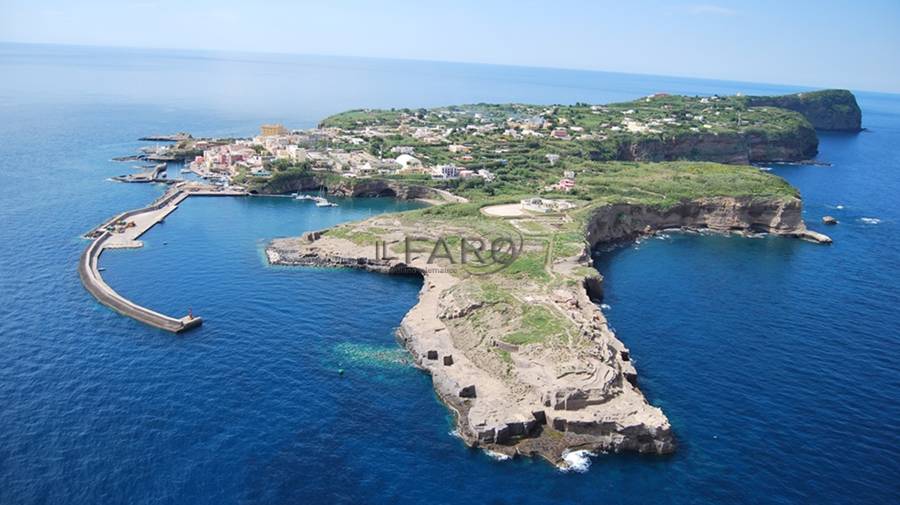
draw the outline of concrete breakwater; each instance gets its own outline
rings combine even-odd
[[[137,248],[143,246],[138,238],[176,209],[179,204],[190,196],[245,196],[245,192],[241,190],[226,190],[198,184],[179,183],[150,205],[146,207],[124,212],[114,217],[88,233],[85,238],[93,239],[80,257],[78,269],[81,280],[86,289],[101,303],[124,315],[154,327],[168,331],[179,333],[200,326],[203,322],[202,318],[189,314],[179,318],[168,316],[139,305],[121,296],[104,281],[100,273],[99,260],[104,250],[114,248]]]
[[[167,179],[165,173],[167,170],[167,163],[159,163],[149,168],[149,170],[141,173],[117,176],[113,177],[112,179],[120,182],[143,183],[149,183],[153,182],[162,183],[173,183],[177,181]]]

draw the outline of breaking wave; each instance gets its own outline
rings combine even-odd
[[[560,470],[564,472],[570,472],[583,473],[587,472],[591,464],[591,457],[597,455],[587,450],[577,450],[575,451],[568,452],[563,453],[563,459],[566,463],[566,467],[561,467]]]
[[[505,461],[511,459],[511,456],[497,452],[488,450],[484,450],[485,454],[491,458],[497,461]]]

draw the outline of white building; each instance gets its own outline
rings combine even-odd
[[[422,165],[420,160],[408,154],[402,154],[395,159],[396,163],[400,165],[402,169],[406,169],[410,168],[421,167]]]
[[[497,177],[487,169],[479,169],[477,173],[480,176],[486,181],[488,182],[492,181]]]
[[[432,178],[437,179],[454,179],[459,178],[460,174],[460,168],[454,165],[441,165],[432,168]]]
[[[280,159],[287,159],[296,162],[302,162],[307,160],[308,158],[306,150],[296,145],[289,145],[284,148],[277,151],[276,157]]]

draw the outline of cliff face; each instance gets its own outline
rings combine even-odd
[[[343,182],[337,185],[328,188],[329,192],[338,196],[353,197],[392,197],[402,199],[435,198],[434,190],[425,186],[411,185],[394,181],[374,179],[365,179],[351,182]]]
[[[746,197],[715,197],[682,202],[668,208],[641,205],[617,204],[598,208],[590,218],[586,232],[588,242],[592,248],[600,244],[630,240],[642,235],[666,229],[710,230],[720,232],[765,232],[796,237],[823,243],[831,242],[826,236],[807,230],[802,219],[802,202],[798,199],[773,199]]]
[[[394,181],[378,179],[358,179],[344,178],[337,180],[333,177],[329,178],[321,175],[304,173],[293,175],[289,174],[276,176],[261,184],[252,187],[251,192],[255,194],[273,195],[300,192],[324,190],[330,194],[345,197],[390,197],[402,199],[433,198],[438,197],[432,188]]]
[[[839,131],[861,131],[861,111],[853,94],[847,90],[824,90],[818,91],[771,97],[765,96],[755,96],[747,97],[748,106],[772,106],[792,110],[800,113],[817,129]]]
[[[273,195],[286,194],[305,191],[313,191],[325,188],[325,183],[324,178],[311,174],[278,174],[262,183],[252,184],[249,185],[249,190],[252,194]]]
[[[746,164],[755,162],[792,161],[804,161],[812,158],[817,154],[818,142],[815,129],[841,131],[861,131],[861,111],[853,94],[846,90],[827,90],[779,96],[747,96],[745,102],[748,107],[775,107],[797,112],[808,121],[785,130],[750,126],[743,132],[713,134],[705,132],[679,135],[667,139],[636,137],[620,142],[616,159],[628,161],[700,160],[734,164]]]
[[[679,136],[669,139],[648,138],[638,137],[620,144],[617,159],[628,161],[652,161],[699,160],[733,164],[748,164],[753,162],[798,161],[808,160],[817,154],[818,141],[815,132],[811,127],[801,125],[789,131],[775,134],[760,130],[749,130],[744,133],[721,134],[701,133]]]

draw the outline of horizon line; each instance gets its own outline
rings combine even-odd
[[[811,91],[833,89],[846,89],[852,92],[892,95],[900,96],[900,90],[892,91],[865,89],[790,83],[780,83],[760,81],[752,81],[715,77],[704,77],[646,72],[631,72],[582,67],[583,68],[554,66],[517,64],[489,62],[396,57],[388,56],[371,56],[331,53],[288,52],[265,50],[238,50],[203,48],[193,48],[158,46],[109,45],[95,44],[16,41],[12,40],[0,40],[0,44],[31,46],[46,46],[127,50],[201,52],[209,53],[286,56],[329,57],[355,59],[379,60],[467,65],[497,66],[501,67],[569,71],[653,77],[663,77],[704,81],[716,81],[741,84],[807,88]]]

